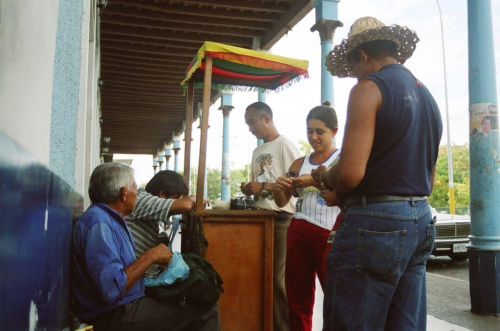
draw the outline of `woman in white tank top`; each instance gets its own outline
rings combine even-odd
[[[291,165],[286,177],[281,177],[277,179],[273,196],[277,206],[285,206],[293,196],[298,197],[295,213],[287,232],[287,249],[285,273],[285,280],[289,309],[289,318],[291,330],[312,330],[312,316],[315,294],[315,279],[317,275],[321,285],[324,289],[326,270],[325,259],[330,246],[327,241],[336,219],[340,211],[339,207],[334,206],[337,202],[334,194],[328,193],[329,202],[325,200],[321,192],[325,189],[317,185],[311,176],[311,171],[321,165],[329,167],[336,163],[340,151],[335,147],[334,138],[338,129],[337,117],[334,109],[328,103],[314,108],[309,112],[306,120],[307,126],[307,138],[314,152],[298,159]]]

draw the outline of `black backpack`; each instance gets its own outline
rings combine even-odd
[[[210,307],[214,305],[218,300],[223,290],[222,286],[223,282],[219,274],[214,269],[211,263],[196,254],[190,253],[182,253],[182,257],[190,269],[189,275],[187,279],[175,282],[169,285],[163,285],[151,287],[146,287],[146,295],[154,298],[160,301],[165,301],[176,302],[181,305],[190,304],[200,305]]]

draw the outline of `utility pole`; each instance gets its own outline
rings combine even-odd
[[[498,116],[495,69],[491,4],[490,0],[468,0],[468,41],[469,63],[469,116],[471,129],[469,138],[470,146],[470,167],[471,241],[468,246],[470,283],[471,311],[478,314],[500,316],[500,172]]]
[[[450,214],[455,214],[455,200],[454,185],[453,166],[451,145],[449,113],[448,100],[447,77],[445,54],[444,35],[442,16],[439,0],[436,0],[439,12],[440,24],[441,29],[442,49],[443,59],[444,77],[445,99],[446,116],[447,138],[447,144],[448,166],[449,188],[449,200]]]

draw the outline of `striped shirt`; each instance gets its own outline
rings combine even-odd
[[[299,195],[294,216],[295,218],[304,220],[325,229],[330,230],[332,229],[337,216],[340,212],[339,207],[328,207],[319,190],[313,186],[309,186],[298,190]],[[340,150],[336,149],[326,161],[320,164],[313,164],[310,160],[310,155],[305,156],[303,163],[299,172],[299,176],[305,174],[309,174],[320,165],[324,165],[331,168],[338,160]]]
[[[161,221],[166,223],[168,219],[171,206],[175,199],[166,199],[154,196],[149,193],[142,188],[137,189],[137,199],[133,213],[125,216],[126,221],[135,241],[136,248],[135,253],[137,258],[149,249],[157,245],[157,241],[159,233],[159,229],[158,222]]]

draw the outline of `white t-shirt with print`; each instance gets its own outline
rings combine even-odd
[[[282,135],[272,141],[265,143],[258,147],[253,151],[251,169],[251,175],[252,181],[260,182],[275,183],[278,177],[284,176],[294,161],[300,157],[300,153],[296,146],[288,139]],[[279,211],[283,211],[294,214],[295,210],[296,198],[292,197],[286,206],[281,208],[276,206],[272,194],[264,198],[258,195],[256,206],[260,209]]]

